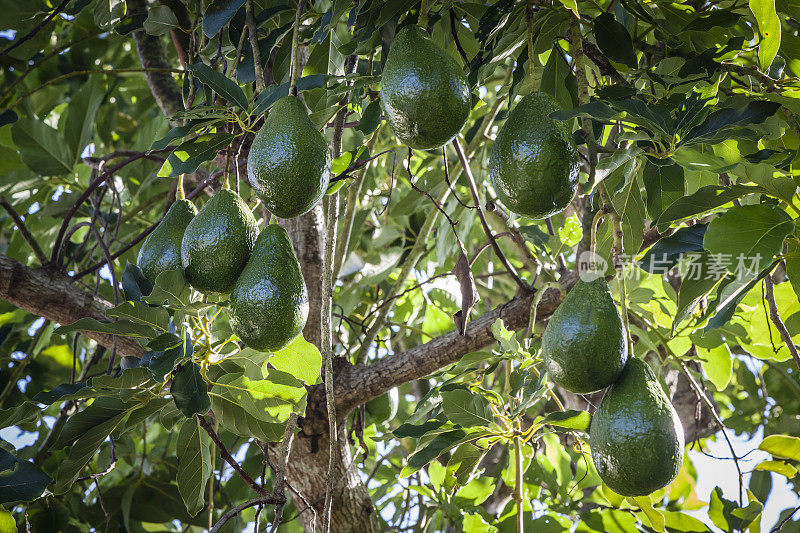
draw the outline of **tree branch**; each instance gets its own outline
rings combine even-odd
[[[48,261],[45,254],[36,240],[27,228],[23,220],[10,203],[5,197],[0,197],[0,204],[7,212],[20,232],[23,238],[31,248],[38,260],[40,264],[44,266]]]
[[[4,57],[10,52],[34,37],[52,20],[62,11],[71,0],[63,0],[43,21],[28,33],[17,40],[12,44],[1,51],[0,52],[0,57]]]
[[[337,374],[335,382],[336,387],[337,415],[343,417],[356,406],[378,396],[401,384],[424,377],[448,365],[456,362],[465,354],[476,351],[496,342],[491,332],[491,326],[499,318],[503,320],[506,327],[511,330],[519,330],[527,326],[535,293],[530,293],[499,306],[467,324],[466,334],[462,336],[455,330],[435,338],[429,342],[373,362],[368,365],[360,364],[343,366]],[[537,308],[538,320],[551,316],[561,302],[560,291],[550,288],[543,296]]]
[[[231,455],[224,444],[207,419],[202,415],[197,415],[199,424],[206,432],[219,450],[221,456],[234,470],[244,482],[263,498],[269,494],[257,483],[253,479],[239,464]]]
[[[765,295],[769,308],[770,318],[778,330],[784,342],[789,350],[796,365],[800,370],[800,355],[797,348],[792,339],[791,335],[781,317],[780,316],[775,298],[773,282],[769,274],[764,278],[765,288]]]
[[[69,324],[81,318],[89,317],[101,320],[107,320],[105,313],[113,304],[84,290],[69,277],[61,273],[42,268],[32,269],[10,257],[0,254],[0,298],[23,310],[60,324]],[[117,343],[117,352],[122,355],[140,357],[145,351],[133,338],[117,336],[96,332],[81,332],[87,337],[112,350],[115,338]]]

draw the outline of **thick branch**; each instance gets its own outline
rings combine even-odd
[[[424,344],[373,362],[369,365],[360,364],[342,367],[335,380],[338,417],[344,416],[354,407],[406,382],[424,377],[448,365],[456,362],[465,354],[479,350],[495,342],[491,329],[493,323],[500,317],[508,329],[519,330],[527,326],[534,295],[528,293],[492,310],[467,324],[466,335],[461,336],[456,329]],[[537,316],[540,320],[549,317],[561,302],[559,290],[549,289],[543,296],[537,308]]]
[[[791,335],[781,317],[780,316],[775,298],[772,278],[768,274],[764,279],[766,294],[766,299],[768,303],[771,321],[775,324],[795,363],[800,370],[800,355],[797,348],[792,339]]]
[[[0,298],[23,310],[60,324],[69,324],[81,318],[90,317],[100,320],[106,320],[105,311],[112,306],[109,302],[84,290],[66,275],[42,268],[32,269],[5,255],[0,255]],[[140,357],[145,350],[132,338],[117,336],[117,352],[122,355]],[[96,332],[83,332],[86,336],[113,350],[115,336]]]
[[[158,106],[168,119],[183,109],[183,102],[180,88],[169,72],[147,71],[145,75],[151,92]],[[133,35],[141,66],[146,69],[167,69],[172,67],[168,61],[160,37],[149,35],[141,29],[134,32]],[[129,0],[128,4],[131,11],[146,12],[146,2],[142,0]]]

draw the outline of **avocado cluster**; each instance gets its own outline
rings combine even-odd
[[[623,496],[639,496],[648,494],[667,485],[675,479],[683,463],[683,430],[674,408],[648,365],[638,358],[629,358],[627,338],[622,319],[605,280],[600,278],[592,281],[579,281],[552,316],[542,338],[542,352],[543,364],[552,380],[560,386],[574,393],[590,393],[609,387],[593,417],[590,429],[590,443],[595,466],[601,478],[610,489]]]
[[[198,212],[191,202],[182,199],[175,202],[157,227],[142,245],[136,262],[151,282],[163,271],[181,269],[189,283],[200,292],[207,294],[230,294],[230,317],[233,330],[246,346],[263,351],[276,351],[282,349],[301,333],[307,319],[309,308],[306,285],[286,229],[276,224],[269,225],[259,233],[257,221],[244,201],[236,192],[224,188],[214,195]]]

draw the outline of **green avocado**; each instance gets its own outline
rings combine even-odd
[[[195,217],[188,225],[183,236],[181,247],[182,264],[187,281],[196,289],[203,293],[229,293],[248,261],[258,232],[258,225],[249,208],[238,194],[228,189],[223,189],[217,193],[203,206]]]
[[[248,157],[248,174],[250,183],[269,211],[281,218],[294,218],[307,212],[319,202],[326,190],[330,181],[331,155],[325,139],[309,118],[304,104],[295,96],[290,95],[280,99],[272,108],[263,125],[254,138]]]
[[[649,494],[671,483],[677,476],[683,463],[684,449],[684,433],[679,419],[668,397],[663,390],[650,367],[642,361],[633,357],[627,364],[619,380],[608,389],[594,415],[590,427],[590,442],[593,460],[600,477],[610,489],[623,496],[641,496]]]
[[[233,331],[247,346],[260,351],[274,352],[285,347],[301,333],[306,323],[309,310],[308,295],[304,279],[290,239],[285,229],[277,224],[270,224],[259,235],[249,261],[236,282],[230,297],[230,314]]]
[[[397,388],[393,388],[383,395],[372,399],[365,404],[366,424],[381,424],[392,420],[397,415],[399,404],[399,393]]]
[[[182,270],[181,253],[181,244],[186,228],[197,213],[197,208],[189,201],[182,198],[174,202],[159,224],[145,240],[140,249],[137,259],[137,265],[142,271],[147,279],[154,282],[159,273],[168,270]]]
[[[415,149],[426,150],[438,148],[450,142],[459,132],[468,118],[472,104],[468,82],[462,68],[447,54],[430,39],[423,29],[416,25],[409,25],[398,31],[390,48],[382,74],[381,89],[381,100],[384,113],[393,132],[403,144]]]
[[[497,135],[490,153],[489,167],[491,183],[501,201],[513,212],[535,219],[542,219],[562,211],[569,205],[577,190],[579,166],[578,154],[565,123],[550,118],[550,113],[559,110],[555,100],[547,93],[535,92],[524,97],[511,112]]]
[[[626,337],[620,314],[605,280],[600,278],[589,282],[578,281],[551,317],[542,338],[542,353],[544,365],[553,381],[567,390],[577,393],[591,393],[609,386],[619,377],[625,366],[628,355]]]

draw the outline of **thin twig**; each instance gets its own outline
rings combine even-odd
[[[209,533],[216,533],[232,518],[238,515],[245,509],[259,505],[269,504],[273,504],[277,505],[283,503],[273,495],[269,494],[265,494],[264,496],[252,499],[236,506],[232,508],[222,516],[218,522],[209,530]]]
[[[306,0],[299,0],[297,5],[293,29],[292,37],[290,65],[290,94],[297,97],[298,60],[297,58],[298,46],[299,27],[302,11]]]
[[[779,532],[782,528],[800,509],[800,505],[798,505],[794,510],[776,525],[769,533],[775,533]]]
[[[488,238],[498,258],[520,288],[524,292],[529,292],[530,288],[523,279],[519,275],[503,253],[498,244],[486,219],[485,214],[481,205],[476,183],[472,174],[471,168],[458,139],[453,139],[453,144],[460,161],[476,206],[479,219]]]
[[[234,470],[244,482],[248,485],[258,494],[263,498],[250,505],[243,508],[254,505],[258,505],[258,501],[262,501],[264,496],[268,496],[267,491],[256,482],[239,464],[231,455],[222,441],[219,436],[208,421],[203,415],[197,415],[200,426],[204,429],[220,451],[220,455]],[[263,503],[271,503],[264,500]]]
[[[10,203],[5,197],[0,197],[0,204],[7,212],[17,227],[22,237],[32,250],[37,259],[41,265],[47,264],[47,257],[36,240],[26,226],[23,220]]]
[[[800,356],[797,347],[794,343],[788,330],[780,315],[775,298],[773,282],[769,273],[764,279],[764,283],[766,290],[765,296],[768,303],[770,314],[770,318],[778,330],[784,342],[789,350],[796,365],[800,368]]]
[[[13,50],[33,38],[37,34],[64,9],[71,0],[63,0],[44,20],[29,32],[1,51],[0,52],[0,58],[5,56]]]
[[[285,492],[286,470],[290,454],[298,417],[296,412],[292,412],[287,422],[281,447],[279,461],[280,461],[275,472],[275,483],[273,489],[274,498],[283,498],[285,501]],[[273,523],[269,533],[275,533],[281,522],[284,508],[283,504],[278,504],[276,508]]]

